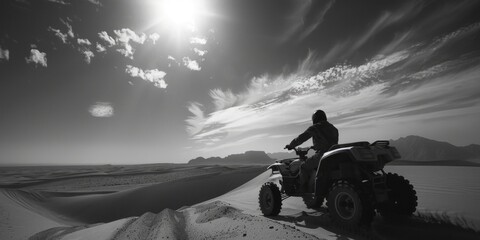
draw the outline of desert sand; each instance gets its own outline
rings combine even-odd
[[[325,207],[315,210],[306,208],[300,198],[289,198],[283,201],[283,207],[279,216],[271,218],[262,216],[258,206],[258,192],[263,182],[279,180],[277,176],[272,176],[270,171],[265,171],[265,167],[225,166],[205,166],[167,165],[57,167],[55,171],[48,167],[31,169],[27,168],[2,168],[2,188],[0,194],[0,239],[479,239],[480,234],[473,230],[458,226],[447,219],[429,218],[419,213],[414,218],[393,223],[384,221],[378,216],[369,229],[345,229],[332,223]]]

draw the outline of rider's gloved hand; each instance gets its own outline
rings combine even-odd
[[[294,149],[295,148],[291,147],[288,143],[285,147],[285,149],[290,150]]]

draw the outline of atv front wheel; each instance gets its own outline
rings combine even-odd
[[[345,180],[340,180],[333,184],[328,194],[327,202],[327,206],[333,220],[341,225],[353,227],[364,225],[369,225],[373,219],[374,213],[372,206],[368,200],[368,196],[358,187],[357,187]]]
[[[416,211],[417,201],[416,191],[414,190],[413,185],[409,183],[409,181],[395,173],[387,173],[386,178],[386,182],[387,186],[390,190],[388,194],[389,200],[380,207],[379,211],[383,218],[392,218],[400,216],[409,217]]]
[[[260,208],[264,216],[275,216],[279,214],[281,209],[282,201],[280,190],[276,184],[272,182],[268,182],[261,186],[259,197],[259,202]]]

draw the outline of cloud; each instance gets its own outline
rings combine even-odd
[[[91,44],[91,43],[88,39],[84,39],[78,38],[77,41],[78,44],[84,46],[90,46]]]
[[[190,39],[190,43],[192,44],[196,44],[205,45],[207,43],[207,39],[199,37],[193,37]]]
[[[165,81],[164,78],[166,75],[166,73],[157,69],[145,70],[140,69],[140,68],[129,65],[127,65],[125,71],[127,73],[131,76],[134,77],[138,77],[142,79],[153,83],[155,87],[162,88],[164,89],[168,86]]]
[[[37,65],[39,64],[44,67],[47,67],[47,62],[46,53],[40,51],[36,49],[31,49],[30,54],[30,55],[26,60],[27,63],[35,63],[35,65]]]
[[[85,50],[83,51],[82,52],[83,56],[84,54],[84,59],[87,64],[90,64],[91,62],[91,57],[92,59],[95,55],[94,54],[91,50]]]
[[[426,76],[435,71],[439,71],[440,66],[452,63],[448,59],[442,64],[438,66],[433,66],[439,64],[435,61],[439,58],[437,57],[442,55],[446,52],[454,52],[451,48],[455,49],[463,40],[470,38],[474,38],[475,34],[480,31],[480,22],[479,22],[460,28],[453,32],[436,37],[433,41],[416,44],[410,48],[414,49],[412,56],[399,67],[404,68],[408,68],[417,69],[422,66],[424,70],[419,70],[419,74],[412,74],[412,78],[418,78],[422,76]],[[432,65],[429,65],[428,62],[436,62]]]
[[[121,53],[124,56],[128,58],[133,59],[134,50],[132,46],[130,44],[126,44],[123,49],[117,49],[117,52]]]
[[[106,48],[102,45],[98,43],[96,43],[96,51],[99,52],[105,52],[106,50]]]
[[[90,48],[90,46],[93,44],[87,39],[83,39],[79,38],[78,37],[77,42],[79,46],[77,50],[84,56],[84,61],[88,64],[92,63],[91,62],[91,59],[95,56],[93,52]],[[97,46],[98,48],[98,45]]]
[[[96,5],[97,7],[101,7],[102,5],[99,0],[86,0],[92,4]]]
[[[169,60],[173,62],[177,65],[180,66],[180,64],[174,57],[169,55],[167,58]],[[168,67],[171,67],[171,62],[169,62],[168,65]]]
[[[3,49],[0,45],[0,60],[4,60],[8,61],[10,56],[9,55],[9,50],[7,49]]]
[[[61,19],[60,20],[67,29],[66,33],[63,33],[60,29],[56,29],[50,26],[48,27],[48,31],[53,32],[56,37],[58,38],[65,44],[67,43],[69,38],[74,38],[74,35],[72,27],[69,22],[70,20],[68,17],[67,20]]]
[[[91,106],[90,107],[88,110],[91,115],[91,116],[101,118],[112,117],[114,114],[114,109],[111,103],[107,102],[97,102]]]
[[[67,37],[68,37],[67,33],[62,33],[59,29],[55,29],[51,27],[49,27],[48,30],[55,33],[55,36],[59,38],[64,44],[67,42]]]
[[[154,45],[156,42],[160,37],[160,35],[158,33],[154,33],[149,35],[149,39],[153,42]]]
[[[478,96],[480,68],[478,64],[480,57],[478,53],[464,55],[460,58],[441,58],[425,57],[424,52],[437,52],[442,50],[437,42],[441,42],[444,47],[469,37],[473,39],[475,35],[470,33],[477,30],[477,25],[472,25],[439,37],[428,43],[414,43],[394,52],[375,56],[359,65],[341,64],[316,72],[310,68],[317,59],[308,56],[295,72],[272,76],[267,74],[253,78],[245,91],[233,92],[231,90],[213,89],[209,92],[211,100],[208,104],[194,102],[188,108],[192,115],[186,120],[186,130],[199,149],[205,151],[220,150],[226,147],[233,147],[249,143],[241,141],[260,134],[264,139],[274,136],[295,136],[310,124],[310,116],[315,109],[324,109],[328,114],[329,118],[342,132],[343,141],[369,137],[380,137],[396,131],[401,136],[409,126],[422,126],[417,129],[438,129],[442,126],[427,123],[444,117],[455,118],[478,113],[480,109],[480,94]]]
[[[105,41],[106,42],[108,47],[111,47],[115,45],[115,41],[112,36],[111,38],[106,31],[101,31],[103,32],[98,33],[99,38]]]
[[[56,3],[62,5],[70,5],[71,3],[64,0],[47,0],[50,2]]]
[[[138,44],[142,44],[144,43],[146,39],[146,35],[142,32],[139,36],[133,31],[127,28],[123,28],[125,29],[118,30],[114,30],[114,32],[116,36],[116,41],[117,41],[119,45],[123,47],[122,49],[117,49],[117,51],[121,53],[123,55],[128,58],[133,59],[134,50],[130,42],[134,42]]]
[[[436,34],[444,29],[450,29],[452,23],[462,17],[458,12],[468,12],[472,9],[477,7],[478,3],[469,1],[450,3],[442,3],[440,7],[432,7],[432,5],[422,1],[410,1],[404,3],[399,7],[393,10],[384,12],[375,18],[363,31],[356,35],[350,36],[344,40],[338,40],[336,44],[329,48],[328,52],[320,53],[324,56],[321,60],[322,63],[330,63],[341,62],[346,60],[353,56],[367,44],[373,41],[378,46],[378,50],[375,54],[389,54],[416,44],[426,44],[444,46],[443,41],[450,42],[450,37],[455,38],[477,31],[476,23],[460,29],[442,37],[438,37],[436,42],[420,43],[417,41],[426,35],[429,39],[431,35]],[[379,41],[376,37],[382,34],[386,35],[389,30],[398,29],[398,26],[411,26],[410,28],[406,27],[399,29],[392,41],[386,42]],[[421,15],[428,10],[429,14]],[[413,19],[415,24],[411,25]],[[431,51],[436,51],[432,47]]]
[[[185,66],[191,70],[196,71],[200,71],[201,69],[201,68],[198,63],[197,61],[193,60],[192,61],[189,57],[185,57],[181,60],[183,60],[184,67]]]
[[[70,38],[74,38],[74,34],[73,29],[69,22],[67,21],[70,21],[68,17],[67,20],[60,19],[60,20],[67,28],[67,33],[66,33]]]
[[[474,33],[478,32],[480,28],[480,22],[476,22],[465,27],[463,27],[455,31],[435,39],[435,41],[431,44],[432,46],[432,51],[435,51],[449,43],[453,40],[458,40],[471,34]]]
[[[133,31],[127,28],[123,28],[125,29],[118,30],[114,30],[114,34],[115,33],[117,37],[117,41],[121,43],[127,43],[131,41],[141,44],[143,44],[146,39],[146,35],[143,33],[142,33],[139,35],[138,35]]]
[[[203,56],[207,53],[209,52],[206,50],[201,50],[197,48],[194,48],[194,52],[200,56]]]

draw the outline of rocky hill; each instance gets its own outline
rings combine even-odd
[[[466,146],[455,146],[449,143],[437,141],[418,136],[410,136],[400,138],[396,140],[390,140],[390,144],[396,147],[400,153],[403,160],[418,161],[436,161],[459,160],[479,162],[480,156],[480,145],[473,144]]]
[[[188,164],[199,165],[267,165],[273,163],[274,159],[270,158],[265,152],[261,151],[248,151],[244,153],[228,155],[228,156],[224,158],[218,157],[212,157],[208,158],[198,157],[189,161]]]

